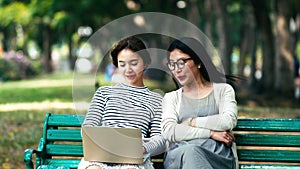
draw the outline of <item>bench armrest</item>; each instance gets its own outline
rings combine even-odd
[[[24,160],[26,167],[26,169],[34,169],[34,166],[32,161],[33,155],[34,154],[36,154],[36,159],[35,159],[37,167],[40,165],[41,165],[42,161],[40,160],[42,160],[41,155],[42,157],[42,152],[44,151],[45,147],[45,142],[43,138],[41,138],[39,143],[38,148],[37,150],[30,148],[26,149],[24,152]]]
[[[40,152],[34,149],[28,148],[30,149],[26,149],[24,152],[24,160],[26,167],[26,169],[34,169],[34,166],[32,160],[33,154],[39,154]]]

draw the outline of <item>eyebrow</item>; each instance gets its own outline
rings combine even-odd
[[[133,60],[129,60],[129,62],[134,62],[139,60],[137,59],[131,59]],[[124,63],[126,61],[121,60],[117,61],[120,62]]]

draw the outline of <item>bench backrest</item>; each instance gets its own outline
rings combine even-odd
[[[78,164],[80,161],[83,154],[81,132],[81,125],[84,119],[85,115],[79,115],[73,114],[75,115],[51,114],[47,114],[44,123],[44,127],[43,136],[39,145],[39,149],[43,149],[45,153],[42,158],[41,161],[42,164],[58,166],[65,166],[71,168],[69,169],[77,168]]]
[[[300,119],[255,119],[238,119],[238,124],[234,131],[238,148],[238,155],[240,163],[245,167],[253,167],[263,165],[274,165],[274,163],[278,165],[299,165],[300,157]],[[47,114],[44,124],[44,129],[39,148],[41,151],[42,149],[46,152],[41,159],[37,159],[37,163],[48,164],[59,166],[66,166],[72,169],[77,167],[80,160],[83,155],[81,133],[80,128],[85,116],[83,115],[78,115]],[[155,159],[155,161],[161,161],[163,160]]]
[[[257,166],[267,165],[274,166],[276,163],[280,169],[280,165],[291,165],[300,166],[300,119],[263,119],[259,118],[253,119],[238,119],[238,123],[236,128],[234,130],[237,146],[238,144],[238,155],[240,163],[246,166]]]

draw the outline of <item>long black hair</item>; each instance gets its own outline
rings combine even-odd
[[[177,39],[173,41],[170,45],[168,49],[169,53],[176,49],[178,49],[184,53],[189,55],[192,59],[196,65],[201,65],[199,69],[200,73],[205,80],[209,82],[220,83],[228,83],[233,84],[231,83],[235,82],[238,77],[231,75],[227,75],[223,73],[221,73],[213,63],[211,58],[206,49],[201,42],[194,38],[188,37],[182,37],[184,38]],[[168,62],[170,60],[169,55],[167,58]]]

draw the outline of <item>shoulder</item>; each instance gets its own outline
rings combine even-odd
[[[159,106],[162,104],[162,100],[163,98],[160,94],[149,90],[147,96],[148,97],[144,99],[147,100],[149,104],[151,104]]]
[[[156,98],[160,100],[164,97],[158,93],[151,91],[149,91],[150,95],[154,98]]]
[[[227,83],[213,83],[213,86],[214,90],[225,91],[234,91],[233,87],[229,84]]]
[[[104,93],[110,91],[112,87],[110,86],[102,86],[98,88],[96,92],[97,93]]]
[[[213,89],[215,97],[221,97],[219,98],[226,96],[228,96],[232,98],[235,98],[235,92],[233,88],[230,84],[224,83],[214,83],[213,85]]]
[[[178,99],[182,92],[182,88],[175,90],[167,93],[165,94],[163,99],[166,100],[178,100]]]
[[[180,94],[182,90],[182,88],[172,91],[166,93],[165,96],[167,95],[168,96],[175,96]]]

